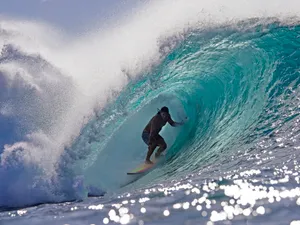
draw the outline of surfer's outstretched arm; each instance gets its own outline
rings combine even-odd
[[[183,120],[182,122],[177,122],[173,121],[171,117],[170,116],[168,122],[171,126],[175,127],[183,125],[184,124]]]

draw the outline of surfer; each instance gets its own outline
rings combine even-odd
[[[142,136],[143,141],[148,145],[148,150],[146,158],[145,163],[150,164],[154,163],[150,160],[151,156],[156,147],[159,146],[159,148],[156,153],[154,157],[159,157],[159,156],[167,147],[167,145],[164,139],[159,134],[159,133],[164,125],[165,126],[167,122],[172,126],[174,127],[185,124],[182,122],[174,122],[170,116],[168,107],[164,106],[159,111],[156,115],[152,117],[152,118],[146,126],[143,131]]]

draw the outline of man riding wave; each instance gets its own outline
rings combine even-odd
[[[150,164],[154,163],[150,160],[151,156],[156,147],[159,146],[159,148],[156,153],[154,157],[159,157],[162,152],[167,148],[167,145],[164,139],[159,134],[159,133],[164,125],[165,126],[167,122],[172,126],[174,127],[185,124],[182,122],[174,122],[171,117],[168,107],[164,106],[160,110],[155,116],[153,116],[144,129],[142,134],[142,138],[144,142],[148,145],[148,150],[146,158],[145,163]]]

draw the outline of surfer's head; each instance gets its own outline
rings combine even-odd
[[[165,120],[167,120],[169,116],[169,111],[168,107],[165,106],[160,109],[160,113],[161,117]]]
[[[165,106],[161,108],[160,111],[160,112],[164,112],[169,113],[169,111],[168,107]]]

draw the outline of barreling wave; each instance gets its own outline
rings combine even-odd
[[[127,188],[136,188],[164,180],[172,179],[206,168],[217,168],[225,170],[232,165],[226,159],[247,152],[260,152],[259,143],[268,140],[271,148],[276,148],[276,137],[282,132],[288,132],[292,141],[299,133],[299,51],[299,39],[300,28],[296,18],[289,17],[288,23],[283,17],[263,19],[263,16],[252,19],[256,14],[255,8],[242,16],[236,15],[235,21],[227,20],[210,8],[206,8],[217,21],[205,24],[198,22],[207,16],[194,17],[182,15],[178,21],[164,21],[162,27],[155,27],[153,33],[141,34],[141,25],[149,23],[146,19],[121,28],[119,37],[105,33],[101,43],[93,44],[94,36],[88,38],[83,47],[76,42],[64,48],[59,43],[55,52],[50,52],[54,45],[51,41],[46,43],[37,40],[26,48],[23,43],[27,36],[15,29],[2,29],[1,36],[4,41],[0,61],[1,102],[0,117],[6,128],[0,140],[2,146],[0,174],[0,197],[0,206],[7,207],[84,198],[89,195],[100,195],[106,193],[120,191],[121,186],[129,182],[125,172],[143,160],[147,150],[141,139],[141,132],[148,120],[165,104],[169,107],[173,119],[178,121],[188,119],[183,127],[175,128],[167,126],[161,131],[168,145],[166,163]],[[159,8],[164,9],[164,4],[157,3],[152,10]],[[123,39],[132,49],[119,45]],[[269,9],[267,17],[278,13]],[[127,27],[135,36],[127,37]],[[62,62],[68,56],[74,58]],[[74,53],[74,45],[79,53]],[[44,47],[38,51],[39,44]],[[242,163],[242,158],[235,163]],[[178,1],[178,9],[182,2]],[[234,9],[235,5],[228,5]],[[94,68],[101,68],[100,72]]]

